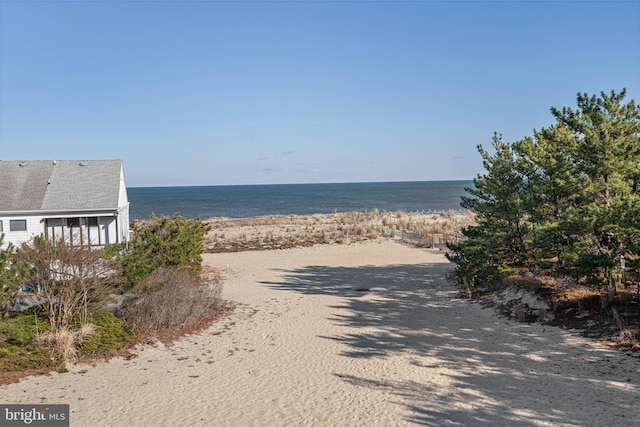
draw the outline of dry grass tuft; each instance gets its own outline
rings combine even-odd
[[[80,329],[74,331],[62,326],[58,331],[39,333],[36,338],[37,342],[43,346],[51,349],[51,358],[61,357],[67,363],[77,360],[80,345],[84,339],[96,330],[96,326],[89,323],[82,325]]]

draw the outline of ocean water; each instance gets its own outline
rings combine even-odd
[[[158,216],[179,214],[187,218],[199,217],[203,219],[222,216],[238,218],[282,214],[305,214],[356,211],[370,211],[377,208],[381,211],[436,212],[453,210],[461,211],[460,196],[466,194],[464,188],[472,186],[472,181],[425,181],[417,182],[346,183],[210,186],[168,187],[136,187],[128,188],[131,219],[148,219],[152,213]]]

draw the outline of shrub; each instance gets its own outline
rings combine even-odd
[[[139,340],[139,336],[133,334],[131,326],[125,321],[116,317],[111,311],[100,311],[93,314],[89,317],[88,321],[95,326],[95,331],[80,343],[80,348],[84,354],[102,355],[106,355],[130,346]],[[78,320],[75,325],[80,325]]]
[[[52,330],[46,317],[41,316],[30,309],[19,314],[14,317],[8,318],[0,321],[0,336],[4,338],[0,345],[6,344],[25,345],[34,342],[37,332],[44,332]]]
[[[20,262],[16,262],[14,254],[15,247],[9,242],[3,250],[4,234],[0,233],[0,304],[4,309],[4,318],[9,317],[11,308],[13,301],[21,286],[26,280],[28,272],[28,268],[27,264]]]
[[[152,216],[149,221],[133,225],[134,237],[130,243],[128,252],[120,258],[123,274],[128,288],[135,288],[146,277],[155,270],[163,266],[175,267],[197,273],[201,272],[201,265],[204,239],[211,227],[199,219],[187,219],[178,215],[171,217],[159,217]]]
[[[0,321],[0,337],[4,338],[0,343],[0,385],[17,380],[21,376],[18,372],[45,372],[58,369],[62,366],[62,359],[50,358],[50,352],[36,342],[36,333],[50,331],[51,329],[46,318],[35,314],[32,309],[10,318]]]
[[[16,254],[17,259],[31,266],[29,277],[30,283],[41,285],[41,290],[32,295],[39,307],[43,307],[52,327],[56,329],[66,327],[75,316],[81,315],[85,318],[100,305],[104,297],[111,289],[112,283],[111,279],[112,271],[105,259],[103,251],[82,247],[70,246],[62,241],[52,242],[40,236],[21,246]]]
[[[140,294],[138,298],[127,305],[123,312],[123,318],[133,326],[134,331],[153,336],[159,336],[170,333],[211,314],[220,304],[221,285],[217,283],[213,284],[204,283],[199,275],[192,272],[170,267],[161,267],[145,279],[139,286]]]

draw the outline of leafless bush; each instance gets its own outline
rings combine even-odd
[[[123,317],[133,325],[134,329],[147,335],[158,335],[176,330],[211,314],[221,303],[220,297],[222,288],[219,283],[205,283],[201,277],[190,272],[173,268],[163,267],[153,273],[143,281],[141,295],[125,307]]]
[[[89,313],[101,303],[114,284],[113,271],[104,257],[103,251],[79,246],[71,246],[62,241],[54,243],[37,236],[33,241],[23,244],[17,253],[18,258],[31,266],[30,279],[37,291],[32,294],[32,298],[38,307],[43,307],[53,328],[60,329],[66,326],[76,316],[80,316],[80,322],[85,323]]]

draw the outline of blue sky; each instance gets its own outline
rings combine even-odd
[[[518,140],[553,122],[549,107],[574,106],[577,92],[594,94],[627,88],[628,98],[640,102],[640,1],[614,2],[486,1],[448,2],[426,1],[86,1],[0,1],[0,159],[123,159],[128,186],[202,185],[471,179],[483,171],[476,144],[489,146],[494,131],[502,133],[506,141]]]

